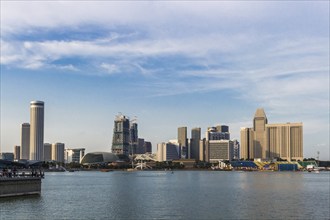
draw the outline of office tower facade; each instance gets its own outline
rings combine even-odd
[[[254,147],[253,151],[254,151],[255,158],[267,158],[267,150],[266,143],[267,145],[266,136],[266,125],[268,121],[267,120],[266,113],[265,115],[264,109],[260,108],[258,110],[257,108],[253,121],[254,141]]]
[[[200,155],[199,157],[200,151],[199,146],[201,138],[201,128],[193,128],[191,131],[190,149],[191,152],[190,157],[192,159],[200,160],[199,159]]]
[[[253,128],[241,128],[241,158],[248,159],[260,158],[265,160],[270,159],[274,159],[279,158],[284,159],[289,161],[294,160],[303,160],[303,123],[270,124],[269,125],[267,120],[266,115],[263,109],[257,109],[253,121]]]
[[[239,160],[240,158],[240,142],[239,144],[238,140],[234,139],[236,140],[231,141],[233,142],[233,159],[235,160]]]
[[[77,148],[75,149],[65,149],[65,162],[68,163],[80,163],[81,159],[84,157],[85,153],[85,148]]]
[[[298,160],[303,161],[303,135],[302,137],[303,131],[303,127],[302,123],[287,123],[285,124],[266,124],[266,130],[267,144],[269,151],[269,158],[279,158],[284,159],[290,161],[294,160]]]
[[[208,161],[211,162],[217,162],[221,160],[232,160],[233,158],[233,142],[229,140],[210,140],[206,141],[206,148],[208,148]]]
[[[230,140],[230,138],[229,127],[225,125],[220,125],[216,127],[209,127],[206,132],[206,140]]]
[[[178,152],[179,145],[178,145],[174,143],[166,142],[168,143],[161,143],[157,144],[157,161],[170,161],[175,160],[180,158]]]
[[[52,146],[52,160],[57,162],[64,163],[64,147],[65,147],[64,143],[53,143]]]
[[[30,160],[43,160],[44,137],[44,102],[40,101],[32,101],[30,104]]]
[[[20,154],[21,154],[20,158],[23,159],[29,160],[30,156],[30,124],[28,123],[23,123],[21,126],[21,149]]]
[[[146,153],[152,153],[152,143],[148,141],[145,141],[144,144],[144,146]]]
[[[129,155],[130,137],[129,133],[130,125],[129,119],[126,116],[122,115],[117,115],[114,122],[113,138],[112,143],[112,153],[119,154]]]
[[[140,152],[137,151],[139,151],[138,148],[139,148],[138,143],[139,145],[138,138],[138,124],[133,122],[133,123],[130,124],[129,136],[130,140],[129,154],[132,155]]]
[[[14,146],[14,159],[16,160],[20,160],[20,156],[21,152],[20,154],[21,148],[20,146]]]
[[[180,154],[181,158],[190,158],[190,150],[188,144],[187,131],[187,127],[179,127],[178,130],[178,142],[180,146],[181,149]]]
[[[13,161],[14,159],[14,153],[10,152],[2,152],[0,155],[0,159],[9,161]]]
[[[208,161],[209,159],[209,150],[207,146],[206,148],[206,142],[207,142],[206,138],[202,138],[204,139],[200,140],[199,149],[199,160],[202,161]]]
[[[48,143],[44,143],[44,161],[45,161],[47,162],[52,160],[52,144]]]

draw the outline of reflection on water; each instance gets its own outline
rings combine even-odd
[[[0,220],[9,219],[291,219],[304,219],[308,218],[319,219],[329,219],[329,203],[330,173],[323,173],[317,174],[297,172],[218,172],[196,171],[177,171],[173,173],[166,171],[125,172],[97,172],[47,173],[46,178],[42,180],[42,196],[32,196],[0,199]]]

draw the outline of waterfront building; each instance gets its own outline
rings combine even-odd
[[[20,151],[21,147],[19,146],[14,146],[14,160],[20,160]]]
[[[32,101],[30,104],[30,156],[29,160],[43,160],[44,136],[44,102],[40,101]]]
[[[240,142],[239,144],[238,140],[234,139],[236,140],[233,140],[233,159],[238,160],[240,159]]]
[[[44,161],[45,161],[47,162],[52,160],[52,145],[49,143],[44,143]]]
[[[264,109],[260,108],[256,111],[253,121],[254,144],[253,147],[254,154],[254,158],[268,158],[266,150],[267,152],[266,129],[266,125],[268,121],[266,115],[264,111]]]
[[[179,146],[178,144],[169,142],[165,143],[164,142],[162,143],[157,144],[157,161],[170,161],[181,158],[179,156]]]
[[[134,122],[130,124],[129,134],[130,142],[129,153],[130,155],[138,153],[139,144],[138,131],[138,124]]]
[[[115,162],[121,160],[121,158],[117,155],[113,153],[105,152],[93,152],[85,154],[81,160],[81,163],[85,165],[98,164],[106,164]]]
[[[114,123],[113,137],[112,144],[112,152],[116,154],[120,154],[129,155],[129,151],[130,141],[129,135],[130,123],[128,117],[125,116],[120,114],[116,116]]]
[[[199,160],[199,152],[200,154],[199,146],[201,138],[201,128],[197,127],[199,128],[193,128],[191,131],[190,149],[191,151],[190,158],[193,159]]]
[[[209,159],[209,150],[207,146],[206,148],[206,138],[202,138],[204,139],[200,140],[199,149],[199,160],[202,161],[208,161]]]
[[[24,123],[22,124],[21,125],[21,143],[20,158],[23,159],[29,160],[30,154],[30,124],[28,123]]]
[[[85,153],[85,148],[77,148],[75,149],[65,149],[65,162],[68,163],[80,163],[81,159],[84,157]]]
[[[144,139],[142,138],[138,138],[138,141],[136,153],[139,154],[144,154],[146,153],[144,145]]]
[[[146,152],[146,153],[150,153],[151,155],[152,151],[152,143],[147,141],[145,141],[144,144],[144,148]]]
[[[301,123],[268,124],[268,121],[265,113],[263,109],[257,109],[253,121],[253,128],[241,128],[241,154],[240,158],[249,159],[259,158],[265,160],[270,160],[278,158],[285,159],[289,161],[294,160],[303,160],[303,124]]]
[[[266,130],[267,144],[269,152],[269,158],[279,158],[284,159],[290,161],[294,160],[299,161],[297,160],[303,161],[303,147],[302,149],[303,143],[303,127],[302,123],[288,123],[284,124],[266,124]]]
[[[0,154],[0,158],[3,160],[12,161],[14,160],[14,153],[8,152],[4,152]]]
[[[57,162],[64,163],[64,147],[65,147],[64,143],[53,143],[52,146],[52,160]]]
[[[180,148],[180,154],[181,158],[190,158],[190,151],[188,143],[187,132],[187,127],[179,127],[178,130],[178,141]]]
[[[208,161],[211,162],[217,162],[221,160],[232,160],[233,158],[233,142],[229,140],[210,140],[206,141],[206,148],[208,148]]]

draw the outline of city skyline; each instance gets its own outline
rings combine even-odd
[[[20,125],[29,121],[29,102],[34,99],[46,102],[44,132],[44,141],[51,143],[60,141],[70,148],[86,148],[88,152],[107,151],[111,148],[114,116],[121,112],[125,115],[137,115],[140,135],[152,142],[154,153],[157,144],[177,137],[177,127],[187,127],[188,131],[199,126],[203,135],[208,127],[223,123],[230,127],[231,139],[240,139],[240,127],[252,127],[251,119],[256,108],[265,108],[269,121],[278,123],[295,122],[304,122],[304,157],[316,157],[319,150],[321,159],[329,161],[329,1],[305,2],[228,2],[105,2],[17,2],[1,1],[1,152],[12,152],[15,145],[20,145]]]

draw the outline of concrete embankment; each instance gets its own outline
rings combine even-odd
[[[18,177],[14,178],[10,178],[2,177],[4,178],[0,178],[0,199],[1,197],[20,196],[27,195],[40,194],[41,192],[41,178],[39,177],[21,177],[23,178]]]

